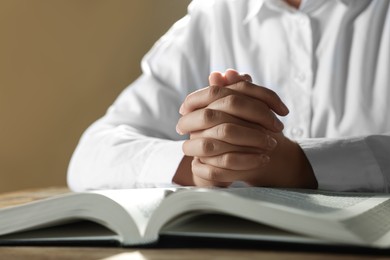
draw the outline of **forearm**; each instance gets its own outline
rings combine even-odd
[[[389,181],[390,171],[390,162],[389,158],[390,152],[390,136],[386,135],[376,135],[374,136],[366,136],[351,138],[341,138],[335,139],[319,138],[300,140],[298,141],[310,162],[318,181],[319,189],[342,191],[359,191],[382,192],[388,192],[390,185]]]
[[[138,134],[128,126],[115,127],[106,125],[102,125],[98,122],[89,129],[84,135],[77,147],[72,157],[68,170],[68,183],[71,189],[78,191],[93,189],[110,189],[144,187],[160,187],[172,185],[172,178],[178,166],[183,155],[181,147],[182,142],[149,137]]]

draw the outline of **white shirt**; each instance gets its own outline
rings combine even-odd
[[[172,178],[183,156],[182,140],[186,138],[177,134],[175,129],[179,116],[178,110],[183,100],[189,93],[208,85],[208,75],[213,71],[224,71],[230,67],[251,75],[254,83],[270,88],[277,92],[292,111],[283,120],[285,124],[285,135],[298,141],[313,167],[320,189],[388,192],[390,185],[390,135],[390,95],[390,0],[305,0],[298,11],[281,0],[195,0],[190,5],[188,15],[176,23],[155,45],[142,61],[143,74],[139,79],[125,89],[103,117],[91,126],[84,134],[71,160],[68,175],[68,183],[73,190],[142,187],[156,187],[172,185]]]

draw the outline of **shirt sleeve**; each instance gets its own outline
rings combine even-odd
[[[103,117],[89,127],[84,133],[70,161],[67,178],[69,187],[73,190],[78,191],[93,189],[112,189],[142,187],[157,187],[173,185],[172,179],[183,156],[181,145],[185,136],[178,135],[175,130],[179,115],[179,107],[187,94],[207,84],[209,68],[207,58],[207,47],[203,29],[207,20],[205,8],[201,8],[201,1],[195,1],[190,5],[188,14],[174,25],[153,47],[144,58],[141,65],[143,72],[139,79],[125,89]]]
[[[298,142],[301,146],[311,164],[318,182],[319,189],[338,191],[359,191],[382,192],[388,192],[390,185],[390,136],[386,134],[381,135],[372,135],[345,139],[341,138],[339,139],[319,138],[300,140]]]

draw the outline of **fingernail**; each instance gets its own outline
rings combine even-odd
[[[265,164],[269,163],[270,159],[271,158],[267,155],[263,154],[261,155],[260,156],[260,161],[264,164]]]
[[[267,137],[268,147],[273,150],[277,145],[277,143],[276,139],[272,138],[274,137],[269,136]]]
[[[289,109],[287,107],[284,103],[281,103],[280,107],[283,113],[283,114],[287,115],[289,113]]]
[[[183,108],[184,110],[183,104],[182,104],[179,109],[179,112],[182,116],[183,114]]]
[[[178,125],[176,125],[176,131],[179,135],[183,135],[183,132],[180,130]]]
[[[248,74],[241,74],[240,77],[245,79],[246,81],[251,82],[252,82],[252,79],[250,75]]]
[[[279,120],[275,118],[274,122],[274,126],[277,131],[281,131],[285,128],[284,127],[283,123]]]

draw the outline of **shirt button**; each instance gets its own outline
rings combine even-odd
[[[306,80],[306,76],[305,74],[301,72],[302,73],[297,73],[295,76],[296,81],[300,82],[304,82]]]
[[[303,129],[299,127],[294,127],[292,128],[291,128],[290,132],[292,137],[295,138],[299,138],[303,136]]]

